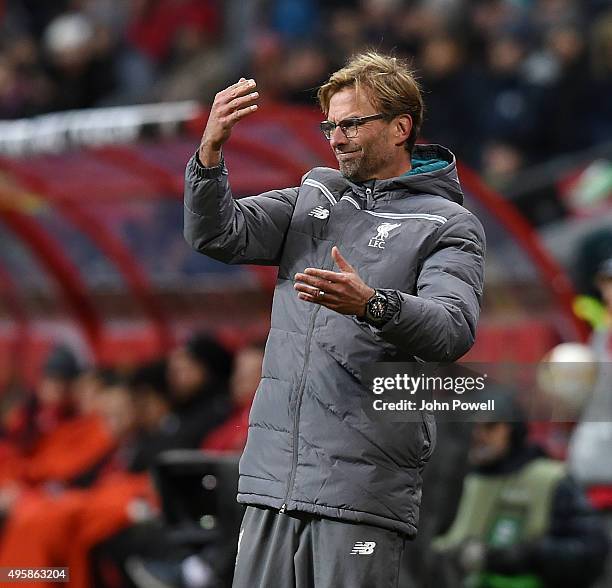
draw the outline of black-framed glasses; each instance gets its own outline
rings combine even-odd
[[[339,127],[347,139],[351,139],[356,137],[358,133],[358,127],[368,122],[380,119],[385,118],[386,114],[379,113],[377,114],[369,115],[360,117],[348,118],[341,121],[337,124],[327,120],[320,123],[320,128],[327,140],[330,140],[336,128]]]

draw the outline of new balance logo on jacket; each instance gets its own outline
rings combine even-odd
[[[324,220],[328,218],[330,213],[330,211],[322,206],[317,206],[308,213],[309,216],[312,216],[318,219]]]
[[[354,545],[350,553],[352,555],[369,555],[373,554],[376,546],[376,542],[370,541],[357,541]]]

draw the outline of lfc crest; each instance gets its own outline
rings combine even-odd
[[[377,227],[377,234],[369,240],[368,246],[381,249],[385,249],[385,242],[389,235],[391,231],[401,226],[401,223],[391,224],[393,223],[383,223]]]

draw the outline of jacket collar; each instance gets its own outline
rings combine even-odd
[[[360,183],[356,183],[348,180],[352,190],[363,198],[367,198],[367,189],[371,190],[371,197],[376,199],[391,191],[399,190],[415,194],[427,194],[439,196],[458,203],[463,204],[463,194],[458,180],[455,157],[449,150],[442,146],[434,144],[416,145],[412,155],[412,170],[398,177],[381,180],[370,180]]]

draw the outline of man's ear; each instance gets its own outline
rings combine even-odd
[[[396,117],[395,122],[395,131],[397,138],[396,146],[405,143],[408,139],[410,135],[413,125],[411,116],[407,114],[403,114]]]

